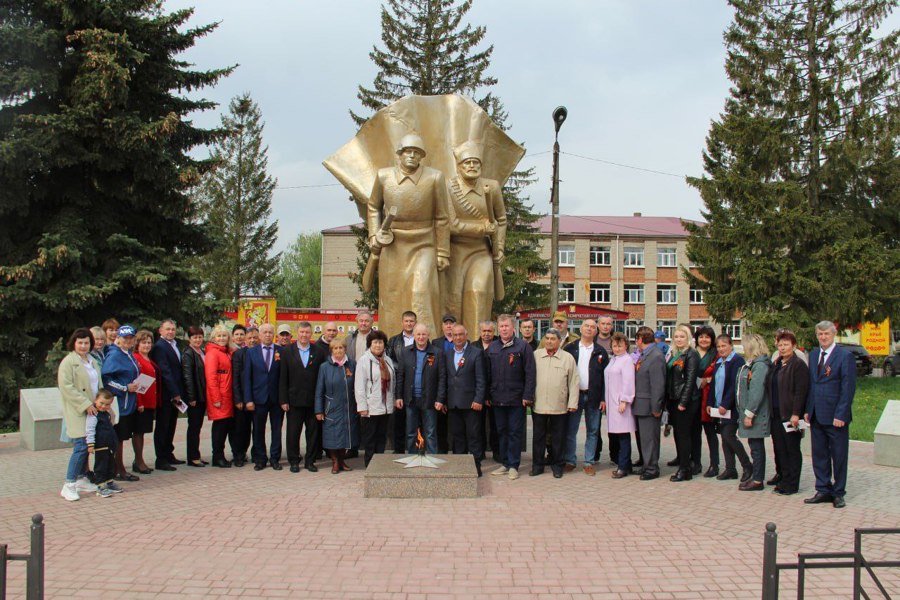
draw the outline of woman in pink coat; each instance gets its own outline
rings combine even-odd
[[[617,332],[611,338],[612,357],[604,372],[605,388],[605,410],[607,414],[608,434],[619,438],[618,468],[611,474],[614,479],[624,478],[630,471],[631,445],[631,433],[635,431],[635,422],[631,409],[635,393],[635,365],[628,351],[628,341],[624,334]]]

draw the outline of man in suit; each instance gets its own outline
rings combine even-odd
[[[232,386],[234,409],[234,427],[233,431],[235,455],[232,462],[235,467],[243,467],[247,462],[247,452],[250,446],[253,416],[253,412],[247,410],[243,400],[243,359],[246,349],[257,345],[259,341],[259,330],[254,326],[247,328],[240,324],[235,324],[232,331],[232,342],[238,347],[232,355]]]
[[[429,342],[429,332],[427,327],[422,323],[415,325],[414,334],[415,342],[401,351],[399,365],[397,369],[397,408],[406,410],[406,452],[411,454],[416,452],[417,429],[421,427],[426,446],[426,452],[430,454],[438,454],[437,433],[437,410],[443,410],[443,397],[446,391],[446,372],[444,366],[443,352],[438,348]]]
[[[597,321],[598,334],[594,341],[606,351],[608,356],[612,356],[611,342],[614,326],[614,320],[612,316],[608,315],[600,315]],[[608,446],[610,457],[610,461],[614,464],[618,464],[618,457],[619,439],[616,434],[608,435]],[[594,462],[598,464],[602,448],[602,441],[598,441],[595,453]]]
[[[388,342],[386,352],[397,367],[399,362],[403,349],[415,343],[413,331],[417,323],[417,314],[412,311],[404,311],[401,318],[401,332],[391,337]],[[389,430],[394,454],[404,454],[406,449],[406,410],[395,410],[390,417]]]
[[[256,471],[261,471],[266,467],[267,461],[265,438],[267,420],[271,428],[271,436],[268,460],[274,470],[281,470],[280,460],[282,447],[281,440],[281,432],[284,412],[279,402],[280,362],[280,348],[273,343],[275,332],[274,326],[268,323],[259,326],[260,345],[245,351],[243,369],[243,398],[247,409],[253,412],[253,441],[251,456]]]
[[[445,314],[442,319],[442,329],[443,335],[432,340],[432,344],[443,351],[445,355],[453,350],[454,344],[452,333],[453,328],[457,322],[456,318],[451,314]],[[439,411],[437,416],[438,448],[440,454],[446,454],[450,452],[451,446],[451,436],[448,411],[446,409],[443,411]]]
[[[298,324],[296,332],[297,341],[281,349],[279,400],[281,407],[287,414],[287,427],[286,438],[287,454],[291,473],[300,472],[300,435],[305,424],[306,430],[306,445],[307,451],[304,463],[305,469],[313,473],[318,470],[314,463],[319,443],[317,422],[314,408],[316,387],[319,369],[328,357],[317,345],[311,343],[312,327],[309,322],[303,321]]]
[[[155,468],[159,470],[172,471],[177,470],[173,465],[185,463],[175,458],[173,441],[179,412],[176,406],[184,395],[181,360],[181,355],[176,342],[176,323],[170,319],[166,319],[161,322],[159,329],[160,338],[155,342],[150,354],[151,358],[159,367],[162,386],[161,391],[161,402],[156,412],[156,427],[154,433],[154,444],[156,456]]]
[[[483,352],[477,345],[468,343],[466,327],[461,324],[454,324],[451,331],[453,346],[445,353],[446,387],[446,404],[449,410],[449,419],[452,441],[453,454],[462,454],[468,451],[474,458],[478,475],[482,476],[481,463],[483,454],[482,439],[482,414],[486,385],[486,377]]]
[[[644,326],[637,329],[635,340],[640,356],[635,367],[635,398],[632,405],[632,413],[637,419],[639,436],[643,457],[643,468],[640,479],[645,481],[659,477],[660,420],[665,400],[666,365],[664,357],[654,342],[654,331],[648,327]]]
[[[836,327],[831,321],[822,321],[815,326],[819,347],[812,350],[809,355],[810,384],[804,418],[811,426],[812,461],[816,482],[816,495],[803,501],[808,504],[831,502],[835,508],[844,508],[849,444],[849,425],[852,419],[852,404],[855,393],[856,379],[856,366],[853,354],[835,343]]]
[[[597,449],[601,442],[599,436],[604,400],[604,370],[609,362],[608,354],[596,341],[597,324],[591,319],[587,319],[581,324],[581,340],[566,345],[564,349],[574,357],[577,366],[579,377],[579,398],[577,411],[568,414],[565,455],[565,472],[573,471],[577,465],[577,434],[580,426],[582,413],[584,413],[586,428],[586,435],[583,470],[589,476],[595,475],[594,463],[596,462]]]

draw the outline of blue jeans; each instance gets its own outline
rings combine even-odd
[[[619,442],[619,451],[617,463],[618,470],[629,472],[631,469],[631,433],[621,433],[617,434],[609,434],[618,438]]]
[[[66,483],[72,483],[84,474],[88,456],[88,450],[86,441],[86,437],[79,437],[77,438],[72,438],[73,446],[73,451],[68,464],[66,479]]]
[[[498,434],[500,459],[505,467],[519,469],[522,449],[521,442],[525,421],[525,412],[522,406],[492,406],[494,413]]]
[[[437,429],[437,413],[432,407],[426,408],[420,408],[408,405],[405,407],[406,421],[406,450],[408,454],[413,454],[417,452],[416,443],[417,439],[417,429],[421,427],[423,436],[425,440],[425,447],[428,454],[438,454]]]
[[[599,437],[601,414],[599,407],[591,406],[587,401],[588,391],[580,391],[579,396],[579,405],[576,411],[568,414],[565,455],[565,463],[572,465],[577,465],[577,436],[580,425],[582,413],[584,413],[587,433],[585,445],[584,465],[593,465]]]

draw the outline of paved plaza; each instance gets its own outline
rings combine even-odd
[[[759,598],[764,526],[769,520],[778,523],[780,561],[795,561],[797,551],[852,551],[854,527],[900,527],[900,469],[872,465],[873,444],[852,442],[846,509],[836,510],[829,505],[806,506],[801,500],[813,493],[811,466],[806,457],[800,494],[783,498],[769,492],[737,492],[737,483],[700,478],[678,484],[667,481],[674,468],[662,467],[662,478],[644,483],[633,476],[614,482],[605,449],[598,474],[592,478],[577,470],[556,481],[550,473],[529,478],[530,454],[523,456],[522,477],[516,481],[488,475],[495,465],[487,461],[478,499],[448,500],[364,499],[362,459],[351,460],[354,471],[334,476],[322,461],[319,473],[264,470],[179,467],[176,473],[155,472],[125,486],[126,492],[107,500],[91,495],[69,504],[58,496],[70,450],[32,452],[20,449],[18,434],[0,436],[0,543],[9,543],[11,552],[27,552],[30,516],[40,511],[46,518],[47,598],[306,598],[419,600],[544,598],[553,599]],[[808,574],[807,598],[850,598],[851,572],[828,570]],[[900,557],[900,536],[866,539],[865,556],[871,560]],[[9,598],[24,598],[24,563],[9,563]],[[891,594],[900,594],[900,568],[879,571]],[[782,597],[795,597],[796,573],[787,573],[782,579]],[[673,439],[664,437],[661,464],[674,456]],[[201,448],[208,460],[210,426],[206,424]],[[177,455],[183,458],[183,422],[176,440]]]

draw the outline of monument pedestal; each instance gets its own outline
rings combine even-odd
[[[889,400],[879,420],[874,432],[874,463],[880,465],[900,467],[900,400]]]
[[[46,450],[70,447],[70,444],[61,442],[60,437],[63,417],[61,396],[58,387],[46,388],[21,389],[19,413],[20,417],[20,446],[30,450]]]
[[[396,454],[376,454],[371,461],[364,475],[364,495],[368,498],[469,498],[478,496],[478,477],[473,457],[469,455],[440,455],[440,459],[448,461],[437,468],[416,467],[406,468],[404,464],[395,462]]]

